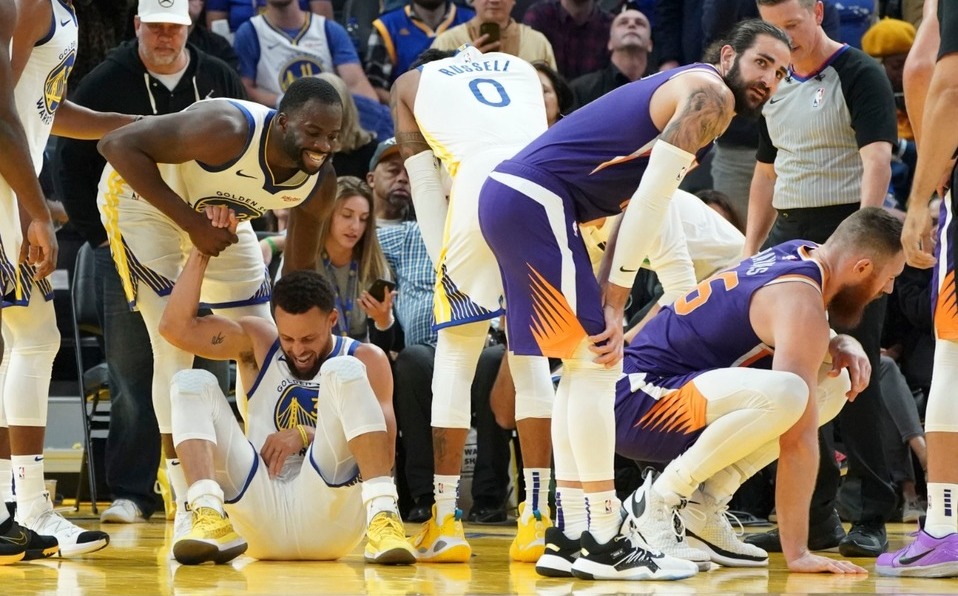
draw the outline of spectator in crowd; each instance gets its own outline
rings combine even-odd
[[[656,26],[654,40],[657,50],[658,70],[663,71],[701,60],[704,48],[702,30],[702,7],[704,0],[655,0],[656,16]]]
[[[254,16],[263,12],[268,0],[208,0],[206,8],[206,23],[208,28],[215,31],[219,27],[213,24],[222,20],[227,22],[229,32],[235,33],[243,23],[247,22]],[[299,7],[305,11],[310,11],[331,20],[334,18],[332,0],[296,0]]]
[[[354,176],[361,179],[365,178],[368,171],[368,164],[377,146],[376,135],[363,127],[360,120],[356,104],[344,81],[335,74],[326,72],[316,75],[331,84],[340,95],[343,105],[343,115],[342,126],[338,139],[338,147],[333,157],[333,164],[338,176]]]
[[[140,312],[130,310],[96,205],[98,184],[106,161],[97,151],[95,141],[62,139],[58,148],[58,176],[61,198],[75,228],[94,249],[97,300],[101,307],[105,355],[111,378],[111,419],[105,455],[106,478],[115,500],[100,516],[104,522],[131,523],[148,519],[155,509],[154,483],[160,458],[160,439],[151,396],[153,361],[149,337]],[[185,3],[177,4],[183,20],[175,22],[154,22],[141,2],[140,15],[133,19],[137,37],[119,46],[78,85],[72,98],[76,103],[92,109],[150,116],[177,112],[202,99],[212,97],[245,99],[245,92],[237,73],[222,61],[187,44],[188,17]],[[227,377],[226,365],[216,365],[219,375]],[[143,346],[133,351],[129,346]]]
[[[379,228],[397,225],[404,220],[415,218],[410,191],[409,179],[394,137],[390,137],[378,145],[369,163],[369,171],[365,178],[373,192],[375,217]]]
[[[511,18],[510,13],[515,0],[475,0],[473,6],[477,15],[465,23],[452,28],[437,36],[430,47],[442,50],[455,50],[465,43],[470,43],[483,53],[496,51],[517,56],[529,62],[544,61],[553,69],[557,68],[556,62],[552,46],[544,35],[528,26],[517,22]],[[489,23],[498,25],[499,41],[492,40],[490,33],[480,33],[480,26]]]
[[[192,22],[189,28],[189,35],[186,41],[202,51],[221,59],[235,70],[239,71],[239,60],[229,40],[221,35],[209,30],[205,22],[198,22],[203,12],[205,0],[189,0],[189,15]]]
[[[554,50],[558,72],[570,80],[586,74],[600,70],[609,64],[609,56],[602,50],[609,43],[609,29],[612,23],[613,16],[601,8],[596,0],[541,0],[528,9],[523,18],[523,23],[544,34]]]
[[[543,94],[546,107],[547,125],[551,126],[574,108],[575,99],[574,94],[563,76],[543,62],[537,62],[532,65],[537,70],[542,86]]]
[[[290,84],[296,79],[332,71],[343,79],[352,94],[367,97],[378,103],[378,97],[364,74],[356,49],[345,30],[339,23],[303,10],[296,3],[289,0],[267,0],[265,11],[242,24],[236,32],[234,45],[240,61],[240,75],[251,99],[270,107],[276,107]]]
[[[639,79],[650,72],[649,56],[652,49],[652,33],[648,18],[638,10],[626,9],[615,16],[611,24],[607,49],[610,53],[610,62],[604,69],[584,75],[572,81],[571,85],[577,101],[577,106],[584,105],[620,86]]]
[[[823,242],[845,219],[863,207],[882,205],[889,187],[891,148],[897,139],[893,97],[890,84],[881,67],[861,51],[829,38],[822,28],[823,4],[815,0],[758,0],[762,18],[787,30],[793,42],[789,75],[763,110],[758,158],[751,188],[744,255],[753,255],[761,249],[794,239]],[[844,407],[838,417],[850,466],[837,503],[852,526],[846,536],[835,508],[840,479],[828,430],[821,434],[820,467],[810,513],[809,546],[814,551],[838,546],[844,556],[878,557],[887,547],[885,525],[896,503],[878,433],[874,431],[884,413],[878,380],[880,343],[886,300],[882,298],[870,304],[857,327],[846,331],[863,345],[873,370],[869,385],[858,399]],[[749,536],[747,540],[772,553],[782,549],[777,531]]]
[[[393,294],[387,291],[383,301],[376,300],[366,291],[376,280],[390,277],[376,234],[376,222],[371,191],[366,183],[354,176],[338,177],[336,199],[330,216],[321,222],[319,233],[319,243],[321,254],[321,272],[329,279],[334,291],[338,320],[333,330],[334,334],[347,336],[366,342],[368,335],[368,318],[380,329],[387,329],[391,324]]]
[[[877,17],[877,4],[875,0],[842,0],[835,3],[839,16],[841,33],[838,39],[842,42],[862,50],[862,37],[869,27],[873,24]]]
[[[372,24],[373,29],[369,38],[365,60],[366,75],[382,103],[389,104],[389,90],[397,77],[405,72],[416,58],[431,45],[436,36],[451,28],[466,22],[475,16],[474,11],[454,3],[450,0],[411,0],[408,4],[383,13]]]

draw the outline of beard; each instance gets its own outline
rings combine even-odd
[[[858,285],[848,285],[839,290],[828,305],[827,309],[829,316],[830,326],[837,329],[848,330],[853,329],[860,324],[865,309],[877,296],[869,294],[868,286]]]
[[[735,100],[735,111],[737,115],[752,119],[756,119],[760,114],[765,101],[753,105],[753,101],[749,96],[749,90],[756,87],[767,93],[770,91],[763,83],[757,82],[751,85],[742,79],[739,63],[741,56],[736,56],[732,66],[726,74],[724,80],[733,93]],[[766,100],[770,97],[766,94]]]
[[[386,197],[387,207],[386,212],[389,219],[406,219],[412,207],[411,197],[406,193],[389,192]]]
[[[300,369],[297,364],[296,360],[284,350],[283,352],[286,358],[290,374],[298,380],[311,380],[315,378],[319,371],[323,360],[317,357],[315,363],[308,369]]]

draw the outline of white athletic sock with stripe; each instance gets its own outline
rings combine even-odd
[[[525,487],[525,505],[520,521],[523,523],[527,522],[533,515],[535,510],[544,511],[548,506],[548,496],[551,479],[551,468],[524,468],[523,472]]]
[[[958,532],[958,516],[956,510],[958,495],[958,484],[940,483],[929,482],[927,486],[928,496],[928,507],[923,531],[936,538],[942,538],[950,534]]]

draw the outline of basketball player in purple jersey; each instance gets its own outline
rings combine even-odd
[[[614,579],[628,578],[638,571],[640,556],[616,568],[612,566],[643,548],[620,530],[620,505],[614,494],[613,473],[615,383],[621,371],[624,303],[655,234],[664,221],[669,200],[690,167],[725,129],[735,113],[756,114],[784,77],[789,59],[789,40],[782,30],[755,20],[738,24],[715,53],[713,64],[693,64],[622,86],[557,123],[515,156],[501,163],[485,182],[478,201],[481,230],[500,266],[505,289],[509,348],[518,355],[541,355],[563,359],[565,372],[554,402],[552,430],[557,478],[557,530],[546,532],[547,551],[536,566],[540,573],[563,576],[573,572],[573,559],[556,553],[578,552],[555,543],[582,545],[583,552],[574,566],[579,576]],[[626,210],[620,226],[611,239],[597,283],[578,227]]]
[[[625,457],[669,464],[658,478],[648,477],[643,487],[625,501],[625,510],[648,545],[678,557],[685,537],[674,530],[674,515],[681,515],[690,543],[706,552],[709,560],[727,566],[767,566],[767,552],[739,540],[725,516],[728,501],[741,483],[779,456],[776,502],[784,552],[789,570],[803,572],[865,573],[855,565],[814,555],[807,548],[809,504],[817,470],[817,427],[835,417],[848,399],[853,399],[869,382],[870,364],[860,344],[850,336],[830,334],[829,324],[853,327],[869,302],[892,290],[893,281],[903,268],[904,258],[898,238],[902,223],[880,208],[863,208],[842,223],[824,245],[798,240],[775,246],[711,277],[649,322],[625,351],[622,378],[618,381],[615,407],[616,451]]]

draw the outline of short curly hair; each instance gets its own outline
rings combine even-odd
[[[276,308],[280,308],[284,311],[291,314],[304,314],[316,306],[323,313],[331,313],[335,306],[335,294],[329,281],[321,274],[312,270],[299,270],[284,275],[275,285],[273,289],[271,303],[271,312],[275,313]]]

